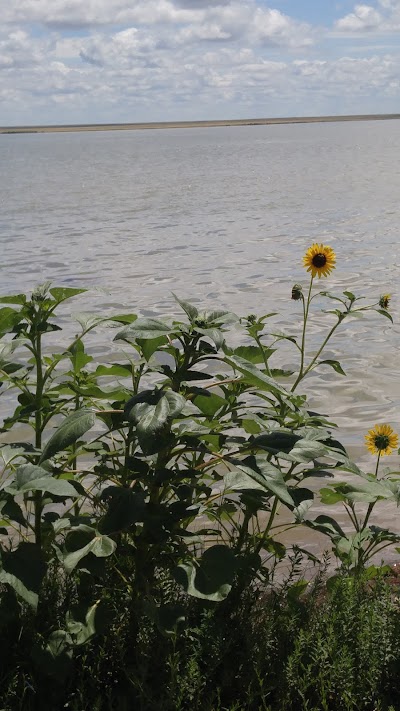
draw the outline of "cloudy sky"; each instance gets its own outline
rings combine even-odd
[[[0,125],[56,123],[124,122],[211,119],[303,115],[400,112],[400,0],[376,0],[355,4],[353,0],[1,0],[0,45]]]

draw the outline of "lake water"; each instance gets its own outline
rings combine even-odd
[[[399,231],[400,227],[400,121],[375,121],[348,123],[21,135],[0,135],[0,222],[2,293],[15,293],[50,279],[57,285],[86,286],[92,290],[70,308],[77,310],[103,312],[127,310],[156,314],[177,314],[171,291],[205,308],[228,307],[241,315],[279,311],[274,326],[296,335],[299,331],[300,306],[289,298],[293,282],[308,283],[301,259],[309,244],[318,241],[332,246],[337,254],[337,268],[322,286],[334,292],[349,289],[376,301],[381,293],[392,292],[392,311],[395,321],[398,315],[400,272]],[[362,443],[365,432],[377,422],[388,422],[400,432],[399,326],[373,313],[361,321],[346,322],[326,353],[327,358],[339,358],[348,375],[346,379],[324,368],[307,380],[313,407],[328,413],[339,424],[341,438],[361,466],[373,464]],[[310,346],[317,346],[325,319],[317,315],[312,322]],[[399,529],[397,510],[385,508],[385,522]],[[294,354],[286,349],[278,365],[294,365]],[[388,461],[397,467],[397,456]],[[103,333],[97,347],[103,348]]]

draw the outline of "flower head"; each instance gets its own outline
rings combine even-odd
[[[303,263],[308,272],[311,272],[312,277],[328,276],[335,267],[336,257],[335,253],[331,247],[321,244],[314,243],[307,251],[303,259]]]
[[[398,436],[388,424],[382,425],[375,425],[373,429],[369,430],[365,437],[367,449],[373,454],[378,454],[382,456],[391,454],[392,450],[398,447]]]
[[[301,299],[302,297],[302,286],[299,284],[294,284],[292,288],[292,291],[291,298],[296,301]]]
[[[389,308],[389,304],[391,297],[391,295],[389,294],[384,294],[380,297],[379,302],[379,307],[387,310]]]

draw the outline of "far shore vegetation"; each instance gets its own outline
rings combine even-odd
[[[59,132],[90,131],[171,129],[178,128],[197,128],[235,126],[253,126],[268,125],[314,123],[357,121],[388,120],[400,120],[400,114],[372,114],[370,115],[350,115],[302,117],[260,118],[190,121],[148,122],[124,123],[113,123],[54,125],[0,126],[0,134],[40,133]]]
[[[308,375],[317,369],[346,377],[340,361],[326,357],[327,347],[345,320],[364,317],[375,330],[379,319],[392,320],[389,293],[369,301],[349,291],[334,294],[325,287],[340,261],[331,246],[315,243],[306,250],[298,283],[287,287],[293,303],[293,321],[301,324],[300,333],[282,332],[272,302],[264,315],[238,314],[217,307],[204,312],[176,295],[176,311],[170,318],[143,317],[129,311],[112,315],[79,313],[70,339],[62,341],[71,298],[75,304],[86,290],[43,283],[30,294],[3,295],[0,299],[0,392],[2,396],[0,518],[0,708],[5,711],[397,711],[400,707],[400,609],[397,566],[384,565],[388,550],[399,552],[400,534],[385,527],[380,516],[381,502],[400,502],[400,473],[390,466],[392,453],[398,451],[398,434],[383,414],[358,436],[370,454],[366,472],[347,453],[328,414],[311,410],[307,398]],[[323,552],[319,557],[300,544],[304,527],[318,533]],[[309,323],[322,312],[327,324],[317,343],[309,344]],[[91,346],[90,333],[101,332],[108,360]],[[281,345],[292,349],[297,368],[286,369],[282,362]],[[349,524],[343,528],[332,513],[332,504],[344,510]],[[296,545],[284,545],[286,531],[299,532]]]

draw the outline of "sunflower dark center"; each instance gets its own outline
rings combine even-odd
[[[380,434],[375,436],[374,443],[375,441],[375,446],[378,450],[382,450],[386,449],[389,445],[389,435]]]
[[[326,255],[322,253],[316,253],[312,259],[312,263],[316,268],[320,268],[324,267],[327,261]]]

